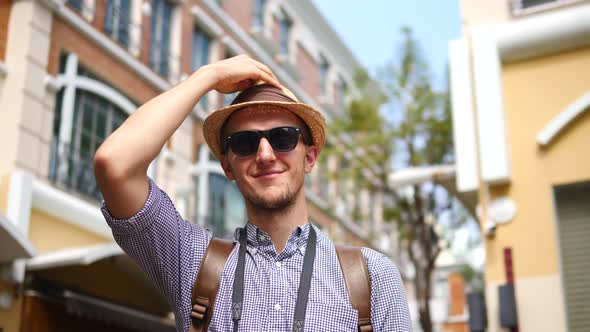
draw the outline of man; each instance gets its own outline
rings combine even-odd
[[[304,269],[312,271],[307,303],[304,307],[304,331],[357,331],[357,313],[351,306],[334,247],[330,240],[316,228],[310,225],[304,192],[304,175],[312,170],[325,140],[325,122],[321,114],[309,106],[296,102],[295,97],[282,87],[268,67],[246,56],[238,56],[201,67],[186,80],[140,107],[104,143],[95,154],[95,174],[104,198],[102,211],[118,243],[148,274],[167,298],[175,312],[177,331],[188,331],[191,323],[191,289],[212,234],[181,218],[170,199],[146,174],[148,166],[202,96],[214,89],[224,94],[244,90],[229,107],[212,113],[204,123],[205,138],[212,151],[219,158],[227,178],[235,181],[245,200],[248,218],[244,233],[238,228],[235,238],[246,243],[247,253],[240,263],[239,242],[230,255],[224,268],[209,327],[210,331],[230,331],[237,325],[239,331],[292,331],[300,277]],[[406,298],[398,270],[388,258],[372,250],[363,248],[371,280],[371,318],[374,331],[411,331]],[[242,313],[239,321],[232,320],[232,301],[236,268],[239,264],[244,264]],[[316,253],[310,267],[303,262],[308,250]],[[255,86],[260,80],[268,84]]]

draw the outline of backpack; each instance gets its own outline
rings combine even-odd
[[[192,292],[191,301],[192,308],[190,332],[202,332],[207,331],[213,312],[213,307],[219,287],[221,275],[228,257],[235,244],[232,240],[213,238],[206,251],[197,275]],[[371,307],[371,284],[366,262],[359,247],[335,244],[336,251],[351,303],[352,307],[358,311],[358,331],[363,332],[373,331],[370,319]]]

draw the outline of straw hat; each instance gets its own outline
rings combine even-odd
[[[228,118],[236,111],[245,107],[256,106],[275,106],[290,111],[302,119],[309,129],[314,146],[321,150],[325,142],[326,121],[322,114],[310,106],[299,102],[292,92],[285,88],[282,90],[274,86],[267,84],[260,84],[244,90],[234,99],[231,105],[212,112],[204,121],[203,130],[205,139],[208,145],[215,156],[220,160],[222,148],[221,131]]]

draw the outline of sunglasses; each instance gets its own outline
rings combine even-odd
[[[261,131],[253,130],[236,132],[226,137],[223,152],[224,154],[230,148],[234,154],[242,157],[252,155],[258,151],[259,144],[262,137],[266,138],[274,150],[280,152],[287,152],[292,150],[297,146],[300,135],[303,135],[303,131],[300,127],[284,126]]]

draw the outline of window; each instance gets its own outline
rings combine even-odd
[[[583,0],[512,0],[510,1],[513,14],[518,15],[533,13],[573,3],[578,2]]]
[[[254,0],[253,6],[252,27],[255,28],[262,28],[264,25],[264,9],[266,1],[267,0]]]
[[[320,55],[319,67],[320,79],[320,88],[321,96],[327,96],[327,79],[329,67],[329,64],[327,60],[324,56]]]
[[[192,58],[191,63],[193,72],[200,67],[209,63],[209,59],[210,45],[211,39],[203,30],[196,26],[193,32]],[[205,95],[200,101],[199,103],[203,109],[207,110],[209,105],[208,104],[208,95]]]
[[[280,22],[279,53],[282,54],[288,54],[289,52],[289,41],[290,33],[292,25],[292,22],[288,16],[283,12],[282,18],[281,18]]]
[[[224,94],[223,97],[223,107],[228,106],[229,106],[238,94],[238,92],[234,92],[236,93],[228,94]],[[227,49],[225,53],[225,59],[231,58],[232,57],[236,55],[236,54]]]
[[[173,5],[169,0],[152,0],[152,12],[150,32],[150,54],[149,61],[150,67],[162,76],[167,78],[169,76],[170,68],[170,45],[171,21]]]
[[[131,0],[108,0],[106,4],[105,23],[105,30],[113,39],[126,48],[129,48],[130,13],[130,8]]]
[[[68,4],[77,10],[81,12],[83,7],[83,0],[67,0],[67,4]]]
[[[195,204],[189,204],[193,210],[189,212],[195,222],[200,225],[212,229],[214,236],[230,238],[233,234],[234,229],[244,224],[247,220],[244,200],[235,183],[228,180],[225,176],[218,160],[213,157],[211,151],[205,144],[201,144],[198,149],[199,153],[198,163],[193,165],[195,174],[194,179]]]
[[[247,218],[245,212],[245,205],[241,194],[235,184],[229,181],[225,176],[217,174],[209,174],[209,204],[208,208],[209,214],[207,221],[208,226],[210,226],[215,236],[228,238],[232,236],[235,228],[244,224]]]
[[[201,29],[196,26],[193,35],[192,58],[192,67],[193,71],[204,65],[206,65],[209,61],[209,54],[211,38]]]
[[[520,0],[520,7],[523,9],[542,5],[554,2],[558,2],[558,0]]]
[[[62,122],[58,120],[54,128],[54,138],[52,144],[49,178],[53,182],[96,200],[101,200],[101,195],[96,184],[93,167],[93,160],[95,152],[105,139],[117,128],[123,123],[127,116],[125,112],[104,98],[83,90],[77,90],[74,107],[74,115],[70,142],[59,142],[59,128]],[[56,106],[61,109],[62,100],[60,91]],[[58,116],[62,113],[58,111]]]
[[[101,201],[101,195],[96,184],[93,167],[93,160],[96,150],[110,134],[120,126],[131,112],[136,109],[136,104],[120,92],[104,83],[97,76],[78,64],[78,56],[73,53],[62,53],[59,60],[60,68],[59,80],[64,82],[63,87],[58,91],[56,98],[48,177],[50,181],[58,187],[69,189],[95,201]],[[78,84],[82,81],[93,83],[84,85]]]

